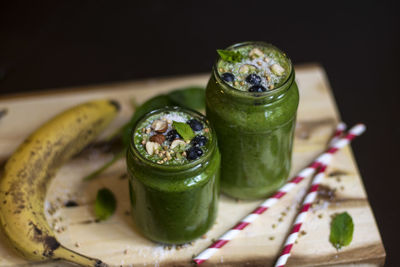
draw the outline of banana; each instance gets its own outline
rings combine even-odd
[[[108,266],[99,260],[82,255],[67,248],[58,242],[52,230],[47,223],[44,212],[44,201],[48,184],[58,168],[72,156],[80,151],[98,135],[111,121],[116,115],[119,109],[118,103],[108,100],[96,100],[78,105],[58,115],[43,125],[25,140],[8,160],[5,166],[3,176],[0,181],[0,219],[1,227],[13,247],[25,257],[33,261],[40,261],[52,259],[60,259],[86,266]]]

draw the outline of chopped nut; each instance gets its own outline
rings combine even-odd
[[[249,65],[245,64],[246,65],[242,65],[239,69],[239,73],[248,73],[249,71]]]
[[[184,150],[184,152],[182,152],[182,156],[185,157],[187,156],[187,154]]]
[[[242,81],[240,83],[240,85],[244,86],[242,85],[246,84]]]
[[[148,129],[147,127],[146,132],[148,135],[151,131],[151,129],[149,128]]]
[[[285,69],[281,66],[280,65],[275,63],[276,64],[273,64],[270,68],[273,73],[279,76],[283,75],[283,74],[285,71]]]
[[[165,140],[165,136],[161,134],[156,134],[158,135],[154,135],[150,137],[150,141],[152,142],[155,142],[161,145]]]
[[[204,131],[206,133],[210,132],[209,131],[209,128],[205,128]]]
[[[146,140],[142,140],[141,144],[144,145],[146,144]]]
[[[263,64],[261,63],[263,62],[259,61],[258,60],[257,65],[261,66]]]
[[[167,122],[168,124],[172,124],[172,120],[168,119]]]
[[[264,53],[258,48],[254,48],[249,52],[249,56],[254,58],[256,57],[260,57],[264,56]]]
[[[143,134],[146,130],[145,128],[142,128],[142,129]]]
[[[267,57],[265,57],[264,60],[265,62],[269,62],[271,60]]]
[[[158,133],[163,133],[167,131],[168,127],[168,123],[166,121],[162,120],[155,120],[152,124],[151,126],[153,130],[157,132]]]
[[[238,81],[235,81],[234,84],[236,86],[240,85],[239,84]]]
[[[302,235],[306,235],[307,234],[306,231],[303,230],[299,233]]]
[[[201,236],[202,239],[206,239],[207,237],[205,234]]]
[[[172,159],[172,157],[171,156],[167,156],[168,161]]]
[[[163,158],[164,163],[165,162],[168,161],[167,157]]]
[[[171,153],[170,155],[170,152],[167,151],[166,154],[167,157],[170,157]]]
[[[266,76],[267,81],[271,81],[271,77],[270,76]]]
[[[274,89],[274,85],[270,85],[269,88],[269,89],[273,90],[271,89]]]
[[[146,143],[146,150],[149,155],[153,155],[154,151],[158,149],[159,149],[160,146],[161,145],[155,142],[150,142],[152,141]]]
[[[219,72],[223,73],[221,72],[223,72],[223,69],[221,68],[219,68]]]

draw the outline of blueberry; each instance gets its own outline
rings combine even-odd
[[[261,77],[256,74],[251,74],[247,76],[246,79],[247,82],[253,85],[260,85],[262,80]]]
[[[187,155],[187,159],[190,160],[194,160],[200,157],[203,153],[203,151],[198,147],[195,146],[190,148],[186,151]]]
[[[208,139],[204,136],[203,135],[199,135],[195,137],[191,140],[191,144],[194,146],[200,147],[205,145],[207,143]]]
[[[264,92],[268,90],[264,87],[260,85],[252,85],[254,86],[250,87],[248,91],[251,92]]]
[[[231,73],[230,73],[226,72],[228,73],[223,73],[221,76],[224,81],[229,82],[233,82],[235,80],[235,76]]]
[[[187,120],[187,124],[189,124],[193,131],[201,131],[203,128],[203,124],[197,120],[196,119],[192,119],[188,121]]]
[[[178,139],[182,138],[180,134],[175,130],[173,130],[169,131],[166,135],[166,139],[170,142],[175,141],[173,140]]]

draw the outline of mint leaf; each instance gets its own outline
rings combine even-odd
[[[115,212],[116,208],[116,200],[113,193],[108,189],[106,188],[101,188],[97,193],[96,199],[95,202],[94,210],[96,218],[100,220],[105,220],[108,218]]]
[[[331,224],[330,237],[330,241],[334,247],[338,250],[343,246],[346,246],[350,244],[352,240],[353,235],[354,227],[353,221],[351,217],[347,212],[344,212],[339,214],[334,217]]]
[[[224,50],[218,49],[217,52],[221,58],[222,60],[232,62],[240,62],[243,58],[243,56],[240,52],[236,51],[228,50]]]
[[[173,121],[172,127],[180,134],[185,141],[191,140],[195,135],[195,134],[190,126],[187,124],[186,123]]]

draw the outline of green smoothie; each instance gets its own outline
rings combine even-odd
[[[225,50],[218,50],[220,56],[213,67],[213,71],[206,90],[206,113],[217,134],[222,157],[221,166],[221,190],[232,197],[244,199],[254,199],[268,196],[282,185],[288,177],[291,165],[291,159],[297,109],[299,101],[298,89],[295,80],[294,70],[288,57],[277,48],[269,44],[258,42],[249,42],[235,45]]]
[[[130,193],[133,218],[139,230],[147,237],[153,241],[170,244],[181,244],[196,239],[205,233],[212,225],[216,218],[219,187],[220,156],[216,141],[216,135],[203,115],[194,111],[175,107],[168,107],[148,113],[135,125],[132,137],[132,141],[127,156],[127,164],[130,177]]]

